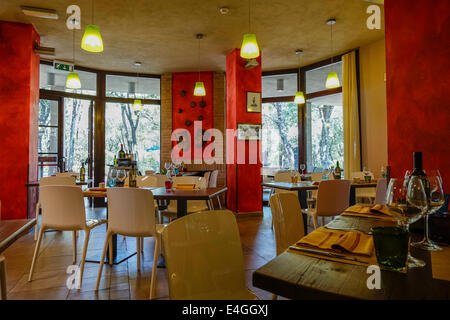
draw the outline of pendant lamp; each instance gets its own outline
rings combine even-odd
[[[81,42],[81,48],[86,51],[91,52],[97,53],[103,51],[103,43],[102,38],[100,32],[100,28],[96,25],[94,23],[94,0],[92,0],[92,24],[90,24],[85,27],[85,31]]]
[[[260,53],[258,44],[256,39],[256,35],[253,33],[251,33],[251,14],[250,16],[251,10],[251,5],[250,0],[249,1],[249,33],[245,34],[244,34],[240,52],[240,56],[243,58],[248,59],[253,59],[259,57]]]
[[[73,73],[74,70],[73,71],[68,74],[66,82],[66,88],[71,89],[80,89],[81,87],[81,82],[78,73],[74,72]],[[75,27],[73,30],[73,61],[74,67],[75,69]]]
[[[305,97],[303,92],[302,91],[298,91],[295,96],[294,101],[294,103],[299,104],[304,104],[305,102]],[[302,50],[298,49],[295,53],[298,57],[299,55],[299,69],[301,65],[300,63],[301,55],[303,52]]]
[[[200,77],[200,69],[199,69],[198,73],[198,80],[195,84],[193,96],[205,96],[206,94],[206,92],[204,84],[201,80]],[[205,36],[202,34],[197,34],[196,37],[198,40],[198,69],[199,67],[200,68],[200,40]]]
[[[340,82],[338,77],[337,72],[331,71],[333,72],[329,72],[327,77],[325,86],[329,89],[332,89],[340,87]],[[331,52],[333,55],[333,30],[332,28],[336,21],[335,19],[329,19],[327,22],[328,25],[330,25],[331,31]],[[333,56],[331,59],[331,64],[333,64]]]

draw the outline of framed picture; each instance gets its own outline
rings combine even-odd
[[[261,133],[262,125],[260,124],[242,123],[238,123],[237,128],[237,139],[240,140],[260,140],[261,138]]]
[[[261,93],[259,92],[253,92],[247,91],[247,112],[256,113],[261,113]]]

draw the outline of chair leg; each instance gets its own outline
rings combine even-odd
[[[71,264],[76,264],[77,254],[77,233],[76,231],[72,231],[73,237],[72,235],[73,239],[73,263]]]
[[[109,264],[112,265],[113,265],[113,249],[112,234],[111,235],[109,239]]]
[[[313,223],[314,229],[317,229],[318,228],[318,224],[317,217],[315,214],[313,217]]]
[[[2,256],[0,256],[0,275],[1,293],[1,300],[7,300],[7,295],[6,276],[6,265],[5,258]]]
[[[139,273],[140,270],[140,264],[141,260],[140,253],[141,253],[140,246],[140,237],[136,237],[136,246],[137,256],[136,254],[137,260],[137,269]]]
[[[142,254],[144,251],[144,237],[141,237],[140,240],[141,240],[140,247]]]
[[[36,206],[36,221],[35,228],[34,239],[36,242],[38,235],[39,229],[38,225],[39,219],[39,215],[40,203],[38,202]]]
[[[90,234],[90,230],[88,229],[85,230],[85,237],[83,247],[83,251],[81,260],[80,271],[80,277],[79,281],[80,289],[82,284],[84,269],[86,256],[88,245]]]
[[[155,244],[153,262],[152,273],[151,277],[150,292],[150,299],[153,299],[155,289],[156,277],[157,266],[158,254],[160,243],[158,242],[160,242],[157,235],[153,238],[155,238]]]
[[[45,230],[45,227],[41,226],[36,244],[34,253],[30,270],[29,275],[28,281],[31,282],[32,280],[32,276],[34,271],[36,259],[39,252],[40,244],[41,244],[42,236]]]
[[[219,209],[222,209],[221,200],[220,202],[220,198],[218,195],[217,198]]]
[[[105,240],[99,267],[97,279],[96,284],[95,291],[98,291],[99,286],[102,273],[103,266],[107,248],[110,241],[109,241],[112,235],[112,233],[107,232],[107,234]],[[111,262],[111,259],[110,260]]]

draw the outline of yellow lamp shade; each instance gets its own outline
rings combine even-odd
[[[330,72],[328,75],[326,82],[326,88],[330,88],[329,89],[340,87],[340,82],[338,76],[336,72]]]
[[[305,99],[304,94],[303,92],[297,92],[294,100],[294,103],[299,104],[303,104],[305,103]]]
[[[66,82],[66,87],[70,89],[80,89],[81,87],[81,82],[78,73],[70,72],[68,75]]]
[[[141,111],[143,110],[142,101],[138,99],[135,99],[133,103],[132,109],[134,110],[132,111]]]
[[[254,34],[246,34],[243,36],[243,40],[240,52],[240,56],[243,58],[248,59],[253,59],[259,57],[260,53],[259,52],[259,47],[256,39],[256,35]]]
[[[85,29],[85,31],[81,41],[81,48],[87,51],[92,52],[102,52],[103,50],[103,42],[101,36],[99,27],[95,25],[87,25]]]
[[[206,91],[203,82],[196,82],[194,89],[194,96],[204,96],[206,95]]]

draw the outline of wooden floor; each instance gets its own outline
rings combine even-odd
[[[143,260],[140,274],[136,268],[136,256],[118,265],[105,266],[101,283],[101,290],[96,294],[94,290],[98,268],[98,263],[86,263],[82,286],[81,290],[69,290],[66,285],[67,278],[66,269],[72,262],[72,232],[56,232],[45,232],[32,283],[27,281],[35,243],[33,231],[17,241],[4,252],[7,265],[7,277],[8,299],[144,299],[148,299],[153,255],[153,240],[149,238],[145,240]],[[271,299],[270,293],[251,286],[253,271],[275,257],[275,249],[274,234],[271,228],[271,220],[270,209],[265,207],[263,218],[254,217],[238,219],[245,262],[247,287],[254,292],[259,299]],[[101,253],[106,229],[104,225],[92,230],[87,256]],[[156,299],[168,299],[167,273],[166,269],[158,268],[157,272]],[[124,249],[135,250],[136,238],[126,238],[124,241],[122,236],[118,236],[118,247]],[[90,218],[101,217],[104,213],[104,209],[92,209],[87,212]],[[84,234],[80,233],[78,244],[78,265],[80,260]]]

